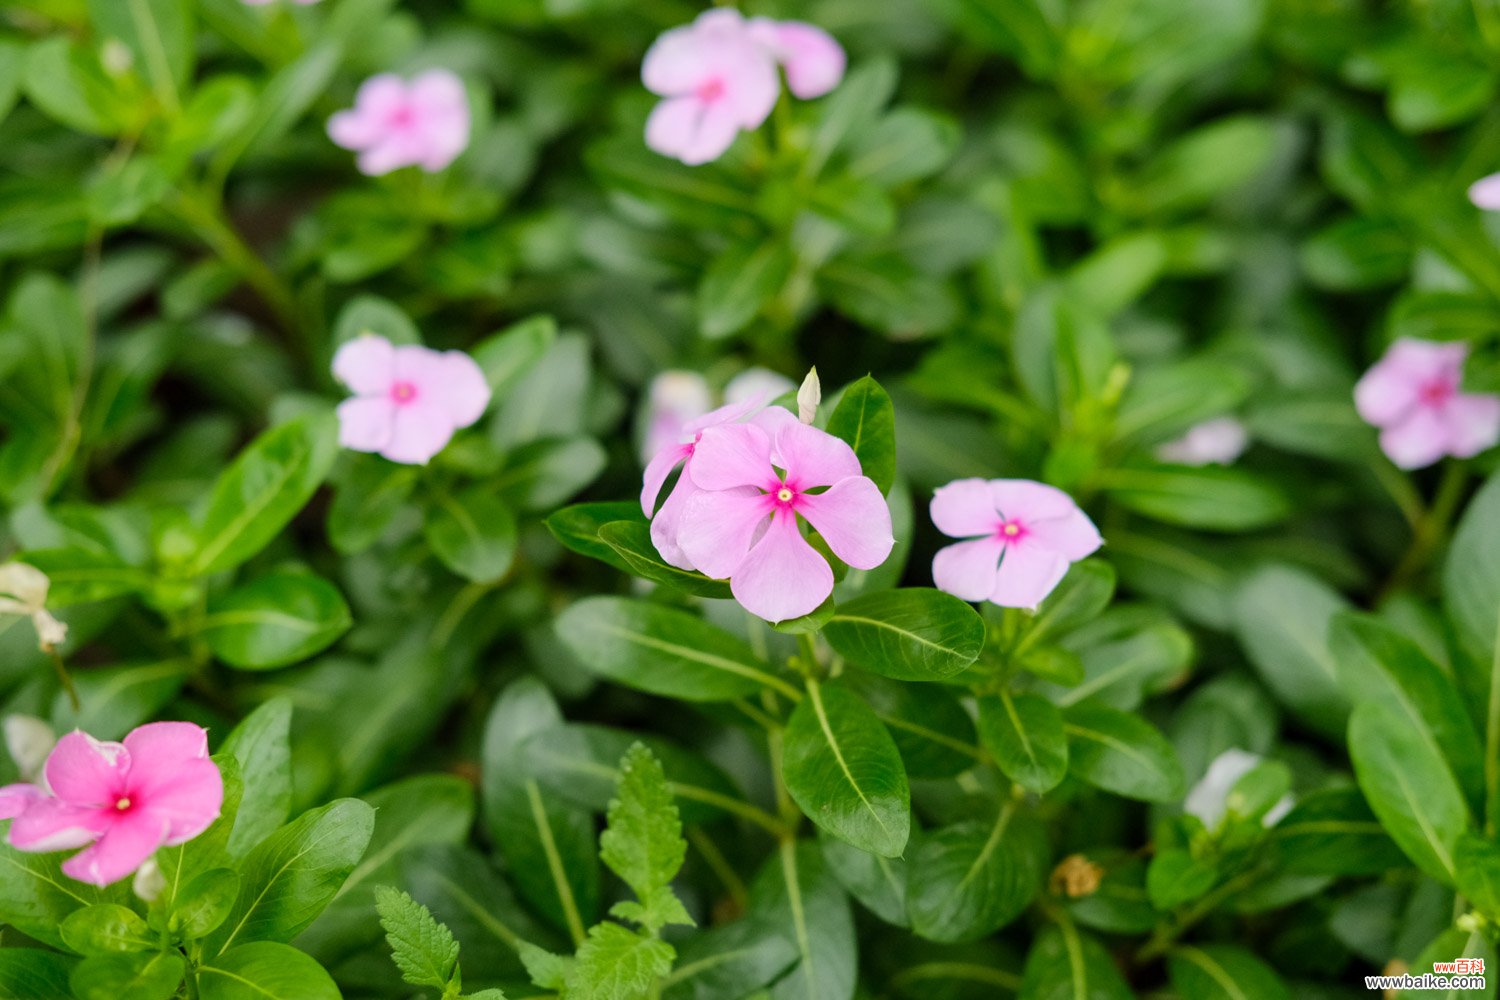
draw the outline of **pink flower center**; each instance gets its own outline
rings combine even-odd
[[[417,388],[411,381],[398,381],[391,386],[390,397],[396,404],[406,404],[411,402],[417,397]]]
[[[402,103],[390,112],[388,120],[390,126],[395,129],[408,129],[415,123],[416,113],[410,104]]]
[[[723,97],[727,88],[722,78],[712,77],[700,84],[696,92],[697,97],[704,103],[712,103]]]
[[[1445,378],[1437,378],[1428,381],[1421,386],[1418,392],[1419,399],[1424,406],[1435,407],[1441,406],[1450,400],[1456,393],[1456,385],[1452,380]]]
[[[996,535],[1003,543],[1016,543],[1021,541],[1027,534],[1025,527],[1018,520],[1007,520],[1002,522],[997,526]]]

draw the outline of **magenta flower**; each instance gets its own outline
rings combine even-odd
[[[467,355],[458,351],[441,352],[414,345],[396,347],[382,337],[367,334],[345,343],[334,356],[332,373],[357,394],[339,405],[340,444],[353,450],[379,453],[390,461],[408,464],[425,464],[446,446],[456,430],[470,426],[480,418],[490,403],[490,389],[481,368]]]
[[[1162,445],[1156,451],[1156,457],[1162,461],[1181,465],[1202,466],[1213,464],[1230,465],[1245,451],[1249,441],[1245,426],[1234,417],[1221,417],[1195,424],[1182,437]]]
[[[381,175],[405,166],[418,166],[429,173],[445,169],[468,145],[470,126],[470,109],[462,81],[448,70],[435,69],[420,74],[408,83],[392,73],[380,74],[366,80],[357,91],[354,108],[334,114],[328,122],[328,133],[334,142],[344,148],[359,151],[357,166],[365,175]]]
[[[672,29],[660,36],[647,52],[642,67],[642,81],[648,89],[664,98],[653,110],[646,123],[646,144],[653,150],[692,166],[715,160],[727,150],[740,131],[758,128],[771,112],[780,91],[774,58],[752,37],[747,24],[737,11],[717,7],[703,13],[691,24]]]
[[[131,874],[162,847],[179,845],[199,835],[219,817],[224,788],[218,768],[208,757],[206,732],[201,727],[185,722],[159,722],[140,726],[119,742],[101,742],[78,730],[61,737],[44,765],[45,789],[29,786],[29,791],[16,791],[17,785],[0,790],[0,818],[13,818],[7,841],[18,850],[48,852],[87,847],[61,865],[65,875],[103,888]]]
[[[734,596],[751,613],[773,622],[799,617],[815,610],[831,594],[835,579],[827,561],[801,535],[799,517],[815,528],[835,555],[851,567],[868,570],[883,564],[894,544],[890,512],[881,490],[864,474],[851,447],[839,438],[800,422],[780,408],[770,408],[753,424],[721,424],[703,431],[686,474],[698,489],[685,500],[677,541],[694,567],[712,578],[729,578]]]
[[[1098,549],[1103,542],[1095,526],[1066,493],[1054,487],[1027,480],[984,480],[975,478],[955,481],[936,490],[930,508],[933,523],[946,535],[967,540],[942,548],[933,560],[933,577],[939,589],[969,601],[989,601],[1005,607],[1035,608],[1063,578],[1072,562],[1085,558]]]
[[[1500,172],[1485,177],[1471,185],[1468,190],[1468,195],[1472,203],[1480,209],[1490,211],[1500,211]]]
[[[846,55],[839,43],[826,31],[808,23],[797,21],[777,21],[767,18],[754,18],[748,23],[752,36],[782,66],[790,92],[800,99],[813,99],[829,93],[841,82],[846,66]]]
[[[1380,446],[1393,463],[1406,470],[1428,466],[1445,456],[1472,457],[1500,442],[1500,396],[1461,392],[1462,374],[1468,348],[1462,343],[1438,343],[1402,337],[1361,378],[1355,388],[1355,405],[1362,419],[1381,429]]]

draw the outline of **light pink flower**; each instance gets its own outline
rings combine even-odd
[[[456,430],[475,424],[489,405],[491,393],[484,374],[471,357],[459,351],[441,352],[414,345],[396,347],[382,337],[367,334],[345,343],[334,356],[332,373],[357,394],[339,405],[340,444],[353,450],[379,453],[392,462],[423,465],[446,446]]]
[[[736,403],[753,399],[768,403],[797,388],[796,383],[782,374],[763,367],[752,367],[744,370],[730,380],[726,385],[724,391],[724,399],[726,403]]]
[[[356,164],[365,175],[381,175],[405,166],[418,166],[431,173],[447,167],[468,145],[471,113],[463,83],[453,72],[434,68],[417,76],[408,82],[393,74],[380,74],[366,80],[357,91],[354,108],[333,114],[328,123],[328,132],[336,145],[359,152]]]
[[[1461,392],[1462,374],[1468,348],[1464,343],[1442,343],[1403,338],[1396,341],[1383,356],[1357,383],[1354,396],[1357,410],[1364,420],[1381,429],[1380,445],[1392,462],[1405,470],[1428,466],[1445,456],[1472,457],[1500,442],[1500,396]]]
[[[841,82],[846,66],[846,55],[839,43],[826,31],[808,23],[797,21],[780,21],[760,17],[750,20],[750,32],[757,42],[770,53],[783,68],[789,89],[794,96],[803,99],[813,99],[827,94]]]
[[[1491,211],[1500,211],[1500,172],[1485,177],[1474,183],[1468,188],[1468,195],[1472,203],[1480,209]]]
[[[713,407],[711,390],[706,379],[699,373],[686,370],[668,370],[660,373],[652,379],[647,391],[642,454],[643,460],[649,460],[663,451],[680,443],[687,425],[710,411]]]
[[[687,473],[698,490],[685,501],[677,541],[694,567],[712,578],[729,578],[734,596],[749,612],[773,622],[799,617],[816,609],[831,594],[835,579],[827,561],[801,535],[799,517],[816,529],[835,556],[856,569],[874,569],[886,560],[894,544],[889,506],[877,485],[864,475],[851,447],[837,437],[800,422],[784,409],[772,408],[749,424],[721,424],[703,431]]]
[[[208,756],[206,733],[201,727],[185,722],[157,722],[138,727],[120,743],[99,741],[78,730],[63,736],[47,759],[43,772],[47,790],[35,788],[23,794],[0,789],[0,816],[14,816],[7,841],[22,851],[49,852],[88,847],[62,864],[62,871],[74,879],[103,887],[130,875],[161,847],[182,844],[202,833],[219,816],[223,795],[222,777]]]
[[[938,588],[968,601],[989,601],[1005,607],[1035,608],[1063,578],[1072,562],[1085,558],[1098,549],[1103,542],[1095,526],[1066,493],[1054,487],[1027,480],[984,480],[975,478],[955,481],[936,490],[930,508],[933,523],[946,535],[967,540],[941,549],[933,561],[933,576]]]
[[[1222,417],[1200,423],[1192,427],[1180,438],[1162,445],[1157,449],[1156,454],[1161,461],[1182,465],[1203,466],[1212,464],[1231,465],[1246,449],[1249,439],[1244,424],[1232,417]]]
[[[780,94],[775,58],[752,37],[746,22],[737,11],[716,7],[701,14],[693,23],[664,32],[647,51],[642,68],[642,80],[647,89],[665,98],[653,110],[646,123],[646,144],[653,150],[692,166],[715,160],[727,150],[741,130],[757,129],[766,119]]]

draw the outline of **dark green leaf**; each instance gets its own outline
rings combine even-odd
[[[841,605],[822,631],[831,646],[849,661],[875,673],[900,680],[931,681],[952,677],[973,663],[983,648],[985,633],[983,620],[965,601],[929,588],[907,588],[865,595]]]

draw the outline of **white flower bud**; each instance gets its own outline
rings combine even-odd
[[[133,891],[139,898],[148,903],[154,902],[165,888],[165,878],[154,857],[150,857],[136,871],[132,884]]]
[[[812,424],[816,417],[818,407],[821,401],[821,388],[815,365],[808,373],[797,393],[797,399],[799,420],[805,424]]]

